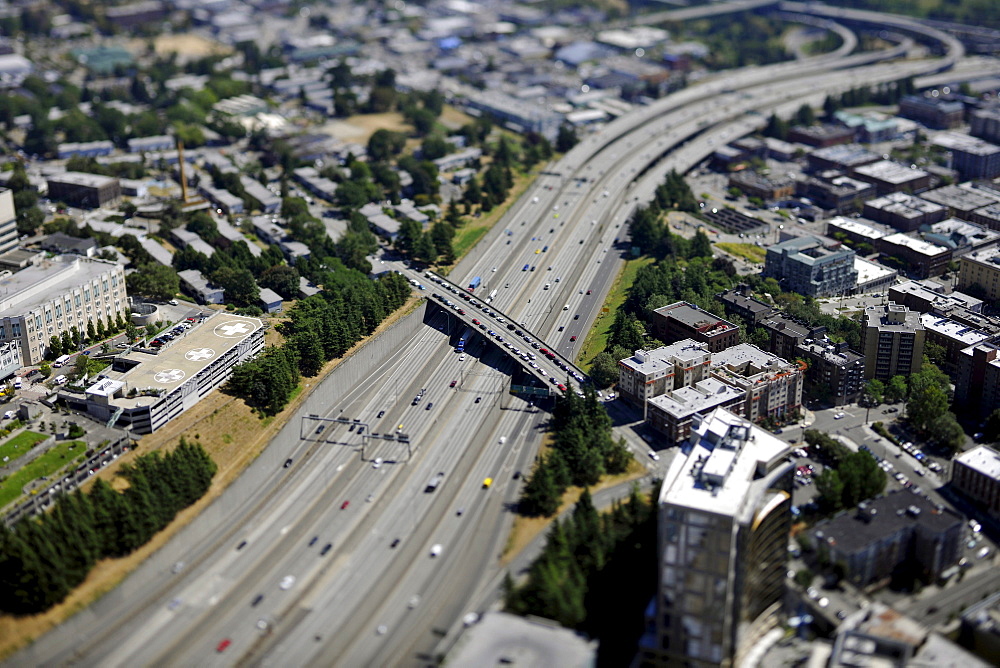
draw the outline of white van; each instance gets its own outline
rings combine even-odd
[[[59,375],[54,378],[54,382],[58,385],[65,385],[68,381],[68,380],[67,376],[63,375]]]

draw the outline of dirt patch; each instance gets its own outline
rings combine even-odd
[[[154,49],[157,55],[164,56],[172,52],[177,52],[181,61],[190,60],[215,55],[226,55],[232,53],[232,48],[204,37],[191,34],[178,34],[174,35],[160,35],[154,39]]]
[[[120,488],[124,482],[114,475],[123,463],[133,462],[138,454],[175,448],[181,437],[201,444],[218,465],[218,471],[209,490],[201,500],[178,514],[175,520],[139,550],[124,558],[103,560],[96,565],[84,582],[71,593],[64,602],[41,614],[18,618],[6,615],[0,616],[0,660],[4,659],[111,590],[146,559],[167,542],[225,490],[259,454],[292,416],[314,388],[345,359],[356,352],[363,345],[364,341],[357,344],[342,358],[329,362],[318,376],[303,380],[298,394],[280,414],[263,419],[241,400],[217,390],[186,412],[182,418],[170,422],[154,434],[143,436],[134,450],[124,454],[97,475]],[[421,298],[414,297],[380,326],[371,336],[376,337],[418,305]],[[271,320],[265,340],[269,343],[281,342]]]
[[[412,127],[406,123],[402,115],[397,112],[390,113],[357,115],[343,120],[333,120],[320,127],[319,131],[330,135],[343,141],[367,144],[368,140],[376,130],[383,129],[399,132],[406,134],[412,131]]]

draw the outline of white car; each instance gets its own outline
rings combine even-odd
[[[651,459],[655,461],[659,461],[660,457],[655,451],[651,450],[649,450],[647,454]]]
[[[296,579],[291,575],[287,575],[280,581],[279,588],[282,590],[287,590],[291,588],[294,584]]]
[[[441,544],[435,544],[431,547],[430,554],[432,558],[440,555],[443,549]]]
[[[845,413],[843,412],[838,412],[833,416],[836,421],[845,417]]]
[[[383,459],[379,457],[374,460],[372,464],[372,469],[376,469],[380,468],[383,462]]]

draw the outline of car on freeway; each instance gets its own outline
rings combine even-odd
[[[522,271],[528,271],[530,265],[529,264],[525,264],[522,268]]]
[[[577,339],[578,338],[574,335],[570,337],[570,341],[573,342],[575,342]]]
[[[390,548],[394,548],[398,546],[400,542],[400,538],[396,538],[390,543]]]
[[[592,294],[592,290],[588,289],[586,292],[586,295],[590,295]]]
[[[477,403],[477,404],[481,402],[482,397],[480,396],[475,398],[475,403]]]
[[[291,588],[297,579],[292,575],[287,575],[280,581],[279,588],[282,590],[287,590]]]
[[[433,407],[433,402],[429,402],[425,407],[425,410],[431,410]]]
[[[380,456],[373,461],[372,468],[376,469],[380,468],[383,462],[383,460]]]
[[[651,459],[655,461],[659,461],[660,457],[655,451],[651,450],[649,450],[647,454]]]
[[[332,548],[332,543],[327,543],[322,549],[320,552],[320,556],[325,556]]]
[[[456,386],[457,382],[457,380],[452,380],[449,385],[450,388],[454,388]]]
[[[341,510],[345,510],[349,505],[350,501],[349,500],[345,500],[341,505],[340,508]]]
[[[231,640],[229,638],[225,638],[219,642],[216,648],[216,652],[220,653],[224,652],[231,644]]]
[[[379,419],[383,417],[385,413],[385,410],[380,410],[378,414],[377,415],[377,419]]]
[[[263,594],[259,594],[254,597],[254,598],[251,603],[251,607],[255,607],[263,600],[264,596]]]
[[[580,316],[578,315],[580,314],[575,314],[573,319],[576,320],[578,320]]]
[[[430,555],[432,558],[436,557],[440,555],[443,549],[441,544],[434,544],[430,550]]]

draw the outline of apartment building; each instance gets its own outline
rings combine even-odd
[[[739,330],[737,326],[692,304],[680,301],[657,309],[653,313],[652,323],[653,335],[658,339],[667,343],[690,339],[707,344],[711,352],[718,352],[736,344],[739,339]]]
[[[701,668],[742,665],[749,648],[760,635],[776,625],[785,589],[787,544],[791,523],[791,492],[793,469],[789,459],[789,445],[722,407],[694,422],[686,449],[674,458],[661,486],[658,501],[658,590],[646,634],[641,639],[636,665],[643,667],[679,665]]]
[[[713,354],[711,360],[711,373],[714,377],[745,392],[743,415],[754,423],[767,418],[778,419],[797,414],[802,402],[804,367],[797,363],[788,361],[765,351],[752,344],[746,343]]]
[[[975,503],[976,507],[986,512],[995,520],[1000,520],[1000,453],[990,447],[983,445],[964,452],[953,459],[952,476],[951,480],[952,486]]]
[[[619,361],[619,381],[617,387],[621,398],[638,406],[644,406],[648,399],[672,390],[694,385],[707,377],[711,359],[711,353],[707,344],[688,339],[650,351],[638,350],[633,356]]]
[[[908,376],[919,371],[921,367],[924,347],[925,331],[918,312],[912,311],[903,306],[891,302],[886,305],[869,306],[865,309],[861,334],[861,346],[865,361],[865,379],[876,378],[884,382],[897,375]]]
[[[770,246],[767,250],[763,275],[780,281],[784,289],[813,297],[830,296],[852,291],[856,285],[857,273],[854,264],[855,252],[843,246],[840,242],[817,236],[805,236],[795,238]]]

